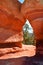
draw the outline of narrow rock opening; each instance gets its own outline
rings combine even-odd
[[[25,0],[18,0],[21,4],[24,3]]]
[[[24,39],[23,43],[29,45],[36,45],[35,42],[34,32],[32,27],[30,23],[29,24],[29,20],[26,20],[26,22],[23,27],[23,31]]]

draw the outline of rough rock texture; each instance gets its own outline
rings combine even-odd
[[[32,45],[22,45],[22,48],[17,47],[7,48],[0,48],[0,59],[8,59],[13,58],[17,58],[25,56],[31,57],[35,55],[36,53],[35,49],[36,51],[36,47]]]
[[[38,41],[41,40],[42,42],[43,43],[42,39],[43,40],[43,3],[42,3],[42,0],[25,0],[25,2],[22,4],[20,2],[18,2],[18,0],[0,0],[0,28],[2,29],[0,30],[0,50],[1,52],[0,52],[0,55],[2,55],[7,53],[10,53],[11,52],[12,53],[12,52],[15,52],[15,50],[13,50],[13,47],[22,47],[23,35],[21,31],[22,31],[22,28],[27,18],[30,22],[32,26],[34,31],[35,37],[37,42]],[[25,53],[29,53],[27,51],[25,52],[24,55]],[[4,52],[4,50],[6,51]],[[7,48],[5,49],[5,48]],[[20,49],[21,50],[21,48]],[[17,50],[18,51],[18,50]],[[22,53],[23,54],[23,53]],[[28,55],[27,55],[28,56]],[[5,56],[4,57],[5,57]],[[7,56],[6,56],[7,57]]]
[[[36,41],[37,51],[41,53],[41,51],[39,49],[38,51],[38,46],[40,49],[39,44],[39,41],[42,48],[43,44],[43,1],[41,0],[24,0],[26,1],[22,4],[21,11],[25,18],[27,18],[30,22],[30,23],[33,28],[35,36]],[[37,44],[37,42],[38,42],[38,43]],[[42,51],[43,52],[43,49]]]
[[[20,13],[21,5],[17,0],[0,0],[0,43],[15,42],[14,45],[15,46],[15,44],[16,44],[16,46],[22,47],[22,44],[21,43],[23,41],[23,36],[21,31],[22,31],[22,27],[25,24],[23,23],[25,20],[24,16]],[[17,42],[17,43],[16,43]]]
[[[43,39],[43,4],[41,4],[42,0],[26,0],[23,4],[21,8],[21,12],[23,13],[24,17],[28,19],[29,20],[31,25],[32,25],[35,35],[35,38],[38,39]]]
[[[35,55],[36,51],[35,52],[36,48],[36,47],[32,45],[22,45],[22,48],[17,47],[9,48],[0,48],[0,65],[24,65],[31,64],[31,63],[30,60],[31,62],[31,57],[33,57]]]
[[[21,4],[16,0],[3,0],[5,1],[1,0],[0,1],[0,22],[1,20],[0,24],[0,28],[1,27],[13,30],[16,31],[14,30],[19,31],[23,30],[22,29],[23,24],[25,24],[22,22],[26,20],[24,18],[20,11],[21,9]],[[1,22],[2,22],[3,23],[1,23]]]
[[[18,32],[6,29],[2,28],[0,28],[0,48],[3,47],[1,48],[6,47],[13,47],[17,46],[22,47],[23,35],[22,31],[20,32]]]

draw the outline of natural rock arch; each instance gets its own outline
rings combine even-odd
[[[19,35],[20,32],[21,32],[22,28],[26,20],[26,19],[29,19],[30,22],[34,30],[35,36],[37,41],[39,41],[39,40],[43,40],[43,4],[40,3],[40,1],[37,0],[26,0],[23,4],[20,4],[17,0],[5,0],[3,1],[3,0],[0,0],[0,27],[6,28],[5,29],[8,29],[11,30],[12,32],[15,32],[15,33],[11,33],[11,36],[12,36],[12,34],[16,34],[17,33]],[[21,40],[18,41],[16,40],[16,42],[14,40],[16,46],[22,47]],[[4,40],[4,43],[5,43],[5,40]],[[16,43],[19,43],[19,44],[16,44]],[[3,40],[1,42],[3,43],[3,42],[2,42]],[[7,37],[8,38],[9,36]],[[6,38],[6,36],[5,37]],[[43,43],[43,41],[42,42]],[[16,31],[16,32],[15,31]],[[11,39],[11,38],[10,39]]]

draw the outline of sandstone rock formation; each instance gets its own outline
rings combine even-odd
[[[32,26],[34,31],[35,37],[37,42],[38,41],[39,42],[39,40],[41,40],[43,44],[43,3],[41,2],[41,0],[40,1],[39,0],[25,0],[25,2],[22,4],[18,0],[0,0],[0,48],[4,46],[4,47],[7,47],[7,45],[13,48],[15,46],[17,47],[18,46],[18,47],[22,47],[22,41],[23,41],[23,34],[22,34],[22,28],[27,18],[29,20]],[[2,46],[2,45],[4,45]],[[10,44],[10,45],[9,45]],[[2,51],[2,50],[1,50]]]
[[[25,20],[23,16],[20,11],[21,9],[21,4],[16,0],[3,0],[5,1],[1,0],[0,1],[0,20],[1,22],[2,20],[2,24],[0,21],[0,28],[1,27],[9,29],[16,31],[21,31],[23,24],[24,24],[23,21],[25,21]]]
[[[43,6],[40,2],[40,0],[26,0],[22,6],[21,9],[21,11],[25,17],[26,18],[29,20],[33,28],[35,35],[36,39],[43,39]]]
[[[21,32],[22,31],[22,27],[25,24],[23,23],[25,21],[25,19],[22,14],[20,13],[21,5],[17,0],[0,0],[0,30],[1,32],[0,32],[0,43],[6,43],[6,42],[10,42],[9,39],[11,40],[11,42],[15,42],[14,45],[15,43],[17,44],[17,46],[22,47],[22,44],[20,43],[20,41],[22,42],[21,40],[23,40],[23,37]],[[14,38],[13,41],[12,40],[11,38]],[[7,41],[7,39],[9,40]],[[18,41],[18,43],[16,43]],[[15,35],[13,36],[13,35]],[[15,40],[17,40],[15,41]],[[3,36],[4,36],[4,37]],[[20,39],[20,40],[19,39]]]
[[[32,25],[34,31],[36,42],[36,44],[38,47],[40,42],[40,45],[43,45],[43,1],[41,0],[25,0],[25,1],[22,6],[21,9],[21,11],[25,18],[27,18],[29,20],[31,25]]]

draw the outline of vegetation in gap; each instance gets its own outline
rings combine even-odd
[[[24,36],[23,44],[30,45],[37,45],[35,44],[36,42],[34,37],[34,33],[29,33],[29,29],[31,29],[28,24],[25,24],[23,28],[23,38]]]

